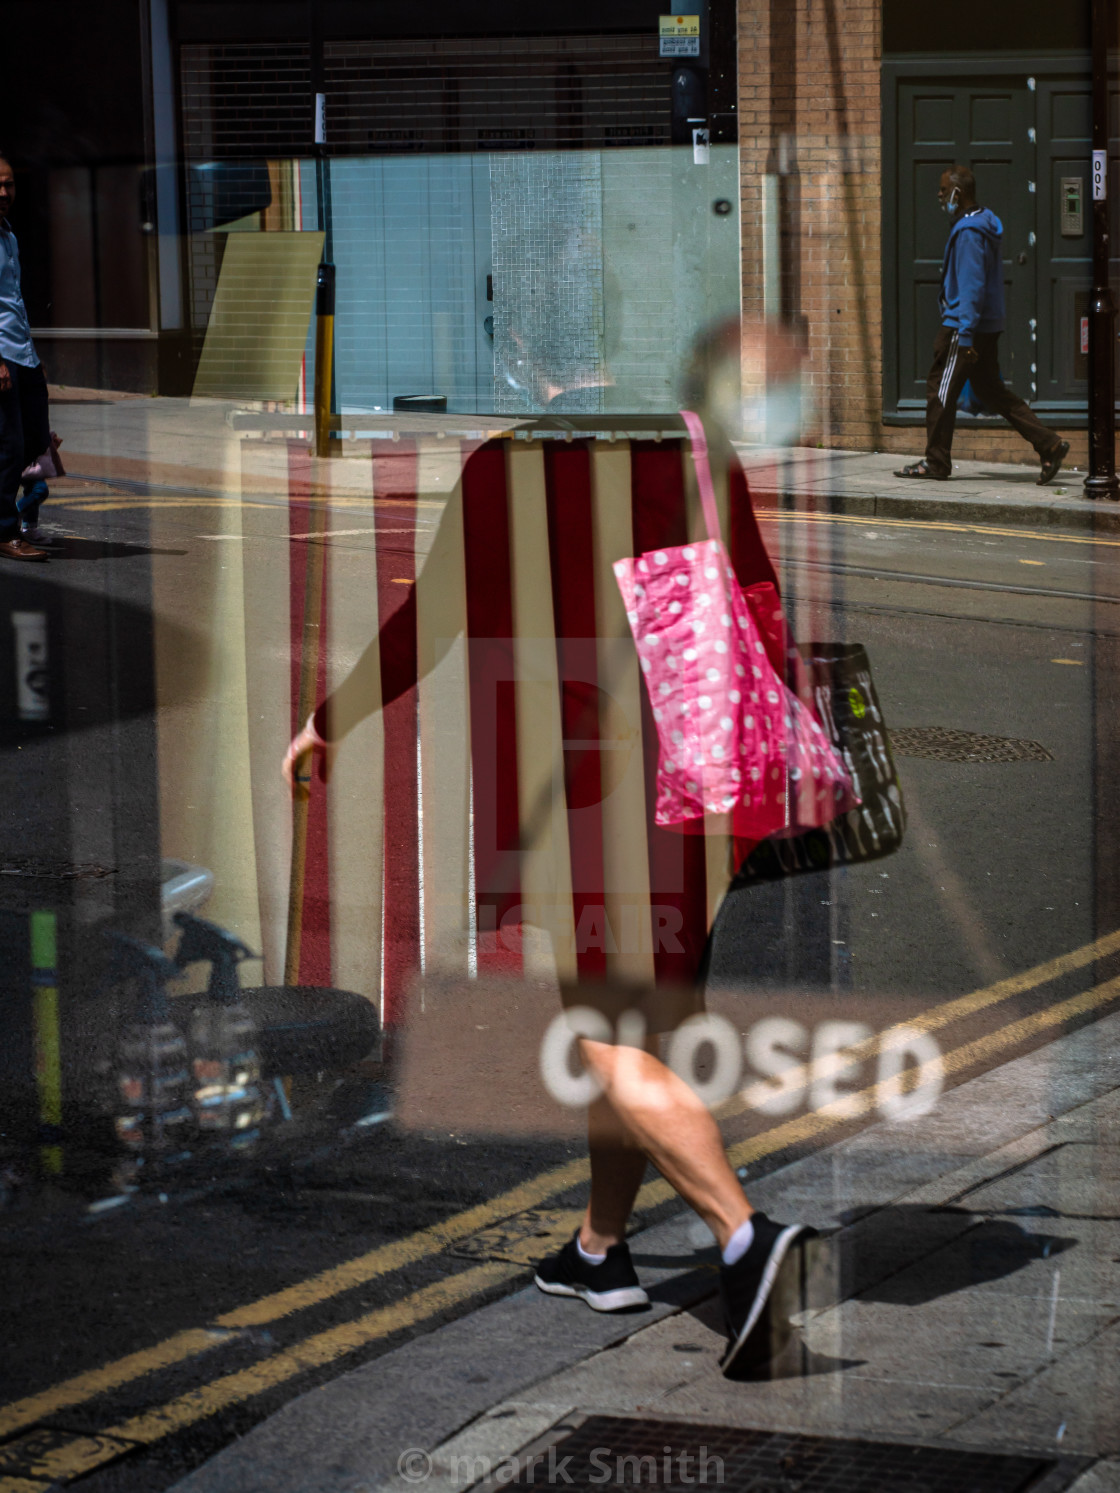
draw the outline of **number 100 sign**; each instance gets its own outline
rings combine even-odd
[[[1104,201],[1107,197],[1107,150],[1093,150],[1092,176],[1092,195],[1094,201]]]

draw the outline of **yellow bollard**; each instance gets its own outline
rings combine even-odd
[[[335,307],[335,265],[324,262],[319,264],[316,297],[316,335],[314,400],[315,412],[315,449],[317,457],[331,456],[332,419],[331,414],[333,375],[333,342]]]

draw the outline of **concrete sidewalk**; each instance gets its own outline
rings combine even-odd
[[[772,499],[818,499],[829,512],[859,516],[950,522],[1066,527],[1104,533],[1120,531],[1120,505],[1084,497],[1084,471],[1065,467],[1048,487],[1038,487],[1039,464],[1005,464],[970,461],[955,462],[951,481],[900,479],[893,473],[920,454],[920,432],[915,431],[916,456],[798,448],[779,453],[740,447],[756,503],[766,506]]]
[[[845,515],[1007,525],[1058,526],[1103,533],[1120,531],[1120,503],[1087,500],[1083,493],[1084,472],[1068,467],[1046,488],[1037,487],[1038,464],[956,463],[951,482],[898,479],[892,473],[908,459],[894,454],[792,448],[779,451],[741,447],[757,504],[766,508],[791,499]],[[286,492],[288,447],[283,439],[240,431],[237,405],[163,397],[100,394],[96,391],[56,388],[52,390],[52,422],[64,438],[63,455],[71,476],[231,495]],[[377,416],[346,417],[352,432],[373,422],[396,435],[447,436],[475,444],[502,430],[532,431],[535,421],[496,416]],[[342,440],[340,460],[313,464],[333,494],[369,490],[358,464],[370,447],[367,438]],[[916,429],[914,455],[921,454],[921,432]],[[626,430],[626,416],[617,416],[619,434]]]
[[[632,1238],[635,1261],[655,1303],[645,1314],[606,1318],[526,1288],[303,1395],[175,1486],[178,1493],[338,1493],[425,1488],[458,1493],[494,1468],[500,1485],[510,1458],[547,1448],[589,1416],[636,1417],[695,1427],[755,1429],[1052,1458],[1058,1465],[1040,1487],[1103,1493],[1120,1491],[1120,1017],[1116,1014],[953,1089],[921,1121],[881,1123],[747,1184],[753,1201],[777,1217],[802,1219],[831,1232],[826,1248],[832,1299],[799,1319],[800,1332],[764,1382],[732,1383],[721,1376],[715,1254],[707,1229],[689,1212]],[[767,1487],[815,1486],[779,1481]]]

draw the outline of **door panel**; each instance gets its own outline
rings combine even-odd
[[[1090,191],[1091,127],[1091,87],[1087,80],[1041,80],[1038,89],[1039,144],[1038,269],[1039,302],[1038,329],[1039,398],[1049,401],[1085,403],[1088,387],[1088,359],[1082,351],[1082,318],[1087,315],[1092,276],[1092,205]],[[1110,179],[1109,192],[1113,215],[1113,244],[1117,242],[1115,230],[1120,173],[1117,136],[1120,96],[1114,91],[1111,101]],[[1063,222],[1064,182],[1080,182],[1081,223],[1079,233],[1067,217]],[[1113,284],[1120,275],[1120,259],[1114,256],[1110,267]]]
[[[1013,141],[1013,99],[1010,93],[1002,91],[998,93],[985,93],[973,95],[970,100],[970,139],[975,144],[998,145],[1011,145]]]
[[[954,143],[953,100],[951,92],[928,94],[924,90],[915,92],[912,98],[911,111],[913,139],[916,143],[949,146]]]
[[[955,159],[958,100],[952,85],[938,86],[924,81],[899,85],[899,128],[909,132],[899,143],[899,321],[898,330],[900,398],[925,405],[925,385],[933,339],[939,324],[938,297],[941,263],[948,223],[936,200],[940,175]]]
[[[50,255],[49,300],[32,310],[45,326],[79,328],[147,328],[149,320],[146,247],[140,219],[140,175],[134,166],[103,165],[52,168],[47,187]]]
[[[1087,312],[1087,295],[1091,282],[1091,252],[1092,208],[1089,193],[1089,166],[1091,147],[1091,92],[1088,80],[1083,83],[1043,81],[1039,89],[1039,223],[1038,264],[1039,298],[1038,337],[1039,386],[1042,397],[1057,400],[1087,397],[1087,361],[1078,358],[1080,314]],[[1082,231],[1076,235],[1061,232],[1062,180],[1071,178],[1081,182]]]
[[[907,367],[910,383],[920,394],[923,409],[925,402],[925,387],[930,365],[933,342],[940,323],[939,300],[939,281],[920,280],[912,286],[914,311],[910,320],[912,349],[911,360]]]

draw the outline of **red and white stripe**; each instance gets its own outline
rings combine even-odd
[[[245,613],[255,633],[274,627],[290,646],[253,655],[246,694],[256,873],[267,981],[282,979],[290,864],[290,809],[279,786],[279,760],[297,722],[306,566],[321,558],[326,568],[317,662],[317,699],[337,689],[362,654],[363,716],[340,743],[330,784],[311,783],[298,982],[352,988],[377,1001],[387,1024],[397,1023],[416,972],[549,974],[678,982],[692,980],[738,850],[724,833],[680,834],[652,822],[658,742],[612,565],[619,558],[701,537],[694,470],[684,439],[494,440],[480,444],[433,437],[373,442],[368,457],[345,460],[346,520],[331,511],[321,557],[308,542],[312,472],[305,446],[292,442],[287,469],[288,506],[254,518],[287,545],[245,546]],[[714,473],[725,536],[742,583],[775,579],[750,508],[744,475],[737,465]],[[353,518],[367,503],[374,543],[367,580],[358,586],[332,563],[332,530]]]

